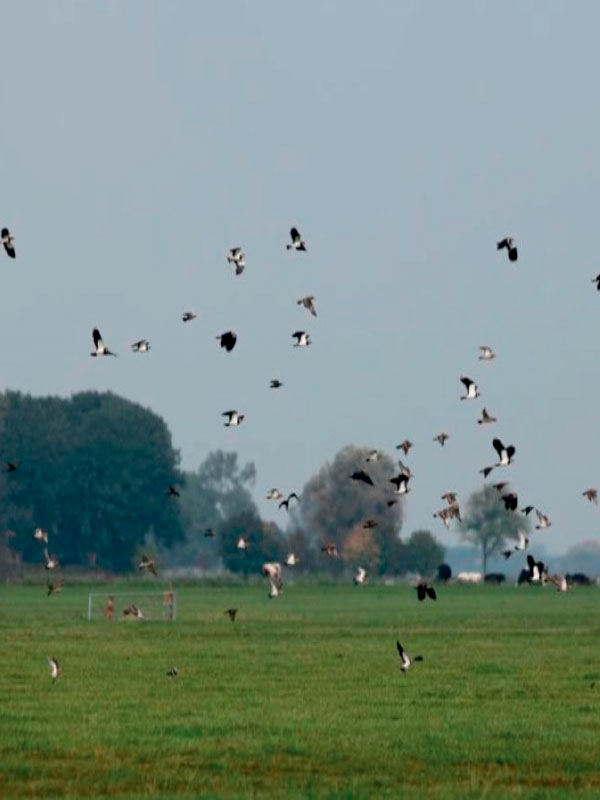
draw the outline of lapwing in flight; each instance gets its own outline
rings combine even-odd
[[[246,415],[240,413],[236,410],[230,410],[222,413],[222,416],[228,417],[228,419],[224,424],[227,427],[240,425],[244,419]]]
[[[291,243],[286,244],[286,249],[289,250],[303,251],[304,252],[307,250],[305,241],[303,239],[299,231],[296,227],[292,227],[290,230]]]
[[[234,247],[229,250],[227,256],[227,262],[235,266],[235,275],[237,276],[241,275],[244,270],[245,266],[245,256],[243,252],[240,247]]]
[[[295,338],[296,340],[294,347],[306,347],[312,344],[310,336],[307,332],[303,331],[297,331],[292,334],[292,338]]]
[[[469,378],[465,376],[461,376],[460,379],[464,386],[466,390],[466,394],[460,397],[461,400],[472,399],[481,396],[477,385],[474,381]]]
[[[101,336],[100,332],[98,328],[94,328],[92,334],[95,351],[90,354],[92,357],[103,356],[116,356],[116,354],[108,349],[104,343]]]
[[[220,340],[220,346],[228,352],[232,351],[236,344],[237,338],[236,333],[230,330],[216,337],[216,339]]]
[[[0,232],[0,239],[8,256],[14,260],[16,256],[16,253],[14,245],[15,237],[12,235],[7,227],[3,227]]]
[[[518,257],[518,253],[514,238],[510,237],[506,237],[497,243],[497,250],[507,249],[508,253],[508,257],[511,262],[516,262]]]

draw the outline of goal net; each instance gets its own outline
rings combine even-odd
[[[173,621],[176,617],[176,595],[173,590],[168,589],[163,592],[94,593],[88,594],[88,620],[121,621],[139,622],[148,621]]]

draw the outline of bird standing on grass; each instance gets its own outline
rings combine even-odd
[[[53,657],[48,657],[47,661],[50,669],[50,673],[53,683],[55,683],[60,675],[62,671],[61,667],[57,659]]]

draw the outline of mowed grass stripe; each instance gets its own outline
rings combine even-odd
[[[440,587],[438,602],[419,603],[410,587],[296,586],[287,584],[281,599],[268,601],[265,586],[179,588],[176,623],[86,622],[87,587],[68,588],[59,596],[47,598],[42,587],[4,587],[0,594],[0,631],[4,660],[2,673],[0,797],[417,797],[503,797],[592,796],[600,794],[599,722],[600,678],[598,604],[600,593],[595,587],[561,595],[546,587]],[[397,637],[412,656],[422,653],[425,659],[404,676],[398,672]],[[56,655],[64,669],[56,686],[51,685],[45,656]],[[234,625],[223,612],[231,605],[240,608]],[[175,680],[164,674],[174,664],[181,672]]]

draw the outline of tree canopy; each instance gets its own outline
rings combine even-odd
[[[517,539],[519,531],[528,532],[530,527],[529,519],[517,511],[507,511],[497,490],[491,486],[486,487],[473,493],[468,500],[462,521],[459,525],[459,531],[462,538],[481,550],[483,572],[486,573],[488,560],[491,556],[500,552],[509,540]]]
[[[38,526],[47,529],[50,537],[49,548],[63,564],[81,564],[93,561],[106,568],[118,570],[128,569],[139,545],[150,532],[156,541],[169,545],[182,537],[179,506],[165,495],[168,487],[179,482],[178,453],[173,449],[169,431],[164,421],[151,411],[111,393],[84,392],[65,399],[54,397],[35,398],[15,392],[0,394],[0,453],[5,461],[15,462],[19,468],[13,472],[3,472],[0,479],[0,522],[2,530],[12,532],[11,545],[30,561],[40,561],[40,545],[32,539],[33,529]]]

